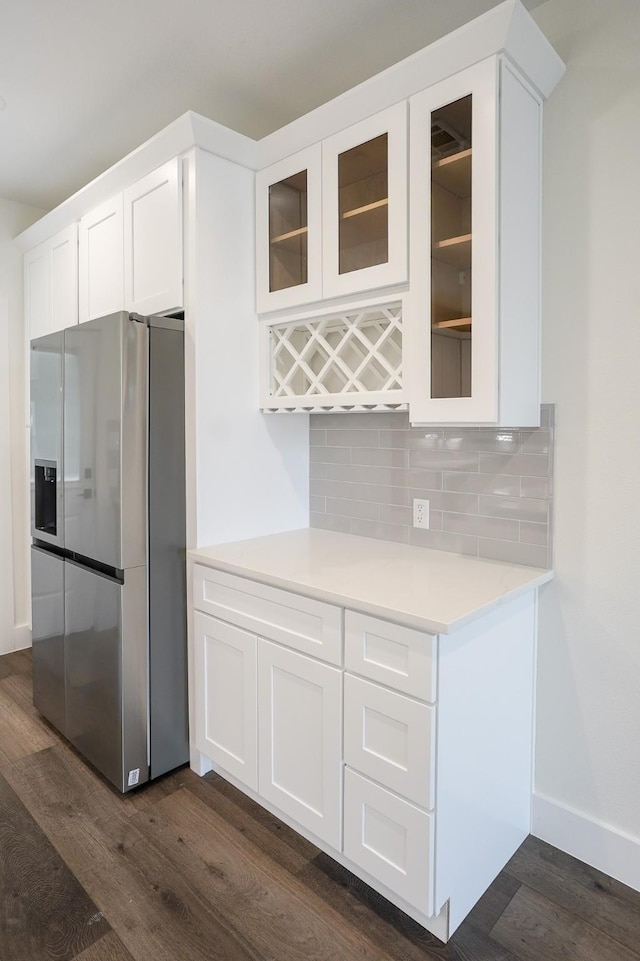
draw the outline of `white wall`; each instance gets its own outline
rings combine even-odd
[[[0,199],[0,547],[0,654],[24,646],[29,642],[28,510],[26,463],[27,455],[26,413],[24,409],[24,347],[22,255],[12,243],[12,238],[42,215],[42,210]]]
[[[640,889],[640,230],[640,3],[636,0],[548,0],[533,15],[569,67],[567,73],[545,107],[543,275],[543,400],[557,404],[555,552],[556,581],[543,592],[540,615],[535,833]]]

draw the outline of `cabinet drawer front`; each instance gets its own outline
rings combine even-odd
[[[356,773],[346,767],[344,791],[344,854],[356,864],[416,908],[427,915],[433,915],[433,855],[434,817]]]
[[[258,643],[258,692],[260,745],[259,768],[259,793],[265,798],[337,850],[341,845],[342,759],[342,672],[336,668],[261,639]]]
[[[342,659],[342,612],[340,608],[240,577],[211,569],[200,565],[194,565],[194,607],[266,638],[280,642],[292,648],[338,665]]]
[[[204,754],[252,789],[257,790],[257,638],[253,635],[195,611],[194,623],[196,746]]]
[[[345,665],[347,669],[421,699],[433,702],[436,698],[436,666],[437,638],[432,635],[366,615],[347,610],[345,614]]]
[[[434,807],[435,708],[346,673],[344,692],[344,714],[345,718],[344,751],[346,763],[420,805],[430,809]]]

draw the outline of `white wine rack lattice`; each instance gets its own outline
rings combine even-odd
[[[380,403],[379,395],[402,391],[402,305],[397,303],[340,313],[307,320],[274,325],[270,328],[271,388],[270,392],[272,400],[312,398],[320,408],[324,399],[349,396],[345,405],[351,406],[370,397]]]

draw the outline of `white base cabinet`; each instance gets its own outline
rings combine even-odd
[[[535,598],[533,590],[499,606],[450,634],[439,637],[354,610],[333,605],[196,563],[193,568],[193,639],[196,722],[194,745],[219,773],[277,815],[443,940],[450,936],[529,832],[531,796]],[[211,768],[195,759],[193,767],[201,773]]]

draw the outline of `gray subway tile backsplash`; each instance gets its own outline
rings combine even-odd
[[[552,567],[551,524],[554,420],[553,405],[542,405],[540,429],[468,427],[460,428],[411,428],[407,413],[384,412],[311,415],[310,433],[310,526],[442,550],[541,567]],[[422,496],[430,500],[430,530],[422,530],[412,527],[412,500]]]

